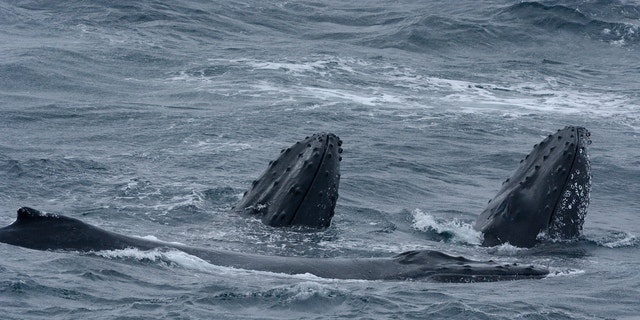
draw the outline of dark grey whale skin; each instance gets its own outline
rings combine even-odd
[[[270,256],[198,248],[172,243],[137,238],[114,233],[66,216],[44,213],[34,209],[23,207],[18,210],[16,221],[10,225],[0,229],[0,242],[12,245],[39,250],[58,250],[86,252],[132,248],[147,250],[158,248],[173,248],[198,257],[212,264],[237,268],[287,274],[311,274],[323,278],[377,280],[417,280],[437,282],[478,282],[543,278],[548,274],[548,270],[538,267],[499,263],[491,261],[475,261],[430,250],[412,251],[385,258],[317,258]]]
[[[268,167],[261,177],[253,181],[251,188],[245,193],[241,201],[233,207],[231,211],[245,215],[258,217],[267,225],[275,227],[300,226],[321,229],[329,226],[333,217],[338,195],[340,175],[341,148],[342,142],[336,135],[329,133],[319,133],[306,138],[281,151],[279,158],[270,162]]]
[[[576,239],[581,234],[589,203],[591,186],[591,169],[587,146],[591,143],[589,131],[583,127],[567,126],[546,138],[534,147],[530,154],[523,158],[518,169],[503,184],[500,190],[477,219],[474,228],[484,234],[483,246],[491,246],[507,243],[520,247],[534,247],[541,239],[562,240]]]

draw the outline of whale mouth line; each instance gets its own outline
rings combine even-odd
[[[587,129],[582,129],[586,131],[584,134],[586,137],[587,141],[583,142],[583,138],[584,139],[580,133],[580,128],[577,128],[576,131],[577,141],[575,147],[573,155],[574,155],[569,168],[569,173],[565,179],[562,185],[562,191],[554,204],[553,210],[551,212],[548,223],[549,226],[553,225],[554,220],[556,216],[558,208],[564,198],[567,198],[566,193],[567,186],[571,179],[572,179],[573,173],[579,158],[579,154],[578,153],[583,143],[586,143],[587,145],[591,144],[590,133]]]
[[[298,202],[294,212],[289,220],[289,224],[293,222],[297,215],[300,209],[305,202],[310,191],[313,187],[317,179],[320,170],[325,160],[325,156],[329,150],[329,134],[323,134],[319,137],[325,136],[326,138],[324,142],[323,151],[320,157],[320,160],[314,173],[312,181],[308,185],[306,189],[303,194],[302,200]]]
[[[567,185],[569,182],[576,162],[578,157],[577,152],[580,147],[580,137],[577,133],[578,139],[574,150],[574,156],[571,162],[571,166],[569,168],[569,174],[565,178],[562,184],[562,190],[559,196],[556,200],[553,208],[549,217],[548,226],[552,225],[559,206],[562,200],[566,196],[564,196]]]

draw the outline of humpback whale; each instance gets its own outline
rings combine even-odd
[[[342,142],[335,134],[323,133],[310,136],[288,148],[282,149],[279,158],[270,162],[268,167],[261,177],[253,181],[251,189],[244,194],[242,200],[232,208],[232,212],[259,217],[267,225],[275,227],[292,226],[301,226],[315,228],[325,228],[329,226],[334,215],[334,211],[338,195]]]
[[[548,275],[548,270],[540,267],[473,260],[430,250],[409,251],[393,256],[377,258],[319,258],[272,256],[250,254],[221,250],[199,248],[178,244],[132,237],[105,230],[70,217],[42,212],[31,208],[23,207],[18,210],[16,221],[0,230],[0,242],[12,245],[39,250],[68,250],[86,252],[132,248],[147,250],[158,248],[173,248],[198,257],[215,265],[288,274],[312,274],[319,277],[341,279],[385,280],[418,280],[444,282],[473,282],[540,278]],[[342,141],[334,134],[316,134],[282,151],[280,157],[271,163],[265,173],[257,180],[232,211],[261,218],[264,223],[274,226],[286,226],[295,225],[321,228],[329,226],[333,215],[338,192],[340,154]]]
[[[542,239],[561,240],[576,239],[581,233],[590,198],[591,182],[590,160],[586,147],[591,143],[589,131],[583,127],[567,126],[546,138],[534,147],[530,154],[523,158],[519,167],[503,184],[500,190],[477,219],[474,228],[484,234],[483,246],[492,246],[508,242],[512,245],[522,247],[532,247]]]
[[[391,280],[418,280],[438,282],[479,282],[542,278],[548,274],[548,270],[538,267],[513,264],[498,263],[491,261],[477,261],[429,250],[409,251],[391,257],[379,258],[319,258],[272,256],[240,253],[230,251],[198,248],[177,244],[132,237],[119,234],[90,225],[74,218],[56,214],[44,213],[34,209],[23,207],[18,210],[16,222],[0,230],[0,242],[38,250],[69,250],[83,252],[137,248],[143,250],[158,248],[170,248],[179,250],[198,257],[215,265],[288,274],[312,274],[319,277],[338,279]]]

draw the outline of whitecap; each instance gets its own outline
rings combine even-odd
[[[472,225],[459,220],[455,218],[451,219],[439,219],[430,214],[419,209],[415,209],[411,213],[413,217],[413,221],[412,225],[416,230],[425,231],[431,230],[441,234],[448,233],[453,235],[453,241],[477,245],[481,244],[482,240],[482,233],[473,229]]]

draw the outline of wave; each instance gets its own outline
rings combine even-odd
[[[547,31],[564,31],[578,35],[585,35],[592,39],[617,44],[636,44],[640,42],[640,30],[639,26],[630,21],[640,19],[640,6],[627,5],[615,1],[609,2],[605,5],[603,1],[597,1],[593,4],[576,3],[562,4],[546,4],[539,2],[521,2],[510,6],[500,12],[497,16],[504,21],[520,24],[523,30],[528,26]],[[604,20],[603,16],[616,20],[612,21]]]
[[[38,178],[45,178],[51,175],[60,174],[84,174],[91,171],[94,174],[103,173],[109,169],[98,161],[72,158],[60,158],[50,159],[48,158],[36,159],[16,160],[2,155],[0,158],[0,171],[11,177],[22,177],[24,176]]]
[[[433,52],[458,48],[476,49],[495,49],[510,43],[523,44],[534,38],[550,40],[555,36],[541,31],[566,31],[577,35],[575,41],[582,41],[582,35],[601,41],[620,44],[638,44],[640,37],[637,21],[640,16],[640,7],[615,1],[611,2],[598,1],[586,4],[578,1],[522,2],[504,7],[498,4],[479,6],[439,3],[408,4],[397,8],[389,8],[387,4],[335,5],[316,3],[241,3],[237,2],[207,3],[180,1],[169,4],[158,1],[148,1],[124,4],[98,0],[89,7],[80,1],[59,3],[22,3],[18,6],[6,6],[5,10],[22,14],[31,24],[42,25],[52,22],[45,13],[56,13],[57,20],[53,21],[59,31],[67,31],[69,26],[81,27],[84,32],[100,36],[113,36],[116,42],[123,27],[136,31],[130,34],[142,42],[163,37],[162,41],[168,45],[184,45],[186,40],[203,46],[208,41],[219,41],[233,38],[242,41],[253,41],[259,38],[295,38],[307,40],[334,40],[378,48],[396,48],[404,50]],[[8,19],[12,24],[21,23],[15,19]]]

